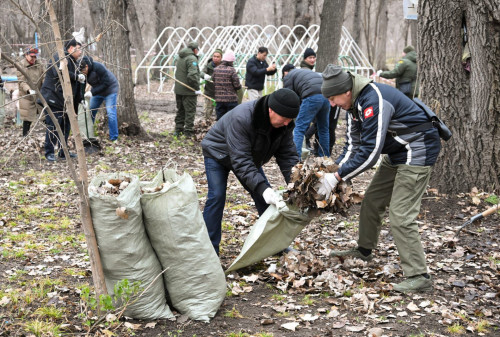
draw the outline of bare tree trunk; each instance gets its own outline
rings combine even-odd
[[[386,50],[388,18],[387,1],[385,0],[380,0],[379,3],[377,13],[377,23],[378,29],[376,37],[375,54],[375,58],[374,67],[377,69],[386,69]]]
[[[294,26],[298,25],[302,25],[306,28],[310,26],[311,21],[310,8],[313,5],[312,0],[297,0],[295,3],[295,9]],[[299,40],[305,33],[305,30],[303,28],[295,30],[295,34]]]
[[[352,36],[355,42],[359,44],[361,41],[361,21],[360,23],[361,9],[362,5],[361,0],[356,0],[354,6],[353,23],[352,28]]]
[[[500,57],[500,4],[494,0],[459,0],[443,2],[438,0],[419,1],[419,49],[427,51],[419,55],[419,71],[421,94],[425,102],[437,107],[437,111],[455,135],[443,145],[443,149],[435,167],[431,183],[444,193],[469,192],[473,186],[487,191],[498,190],[500,177],[500,98],[500,69],[497,64]],[[471,61],[471,73],[467,72],[461,64],[462,50],[462,38],[461,26],[456,22],[461,22],[464,14],[467,21],[469,48],[473,51]]]
[[[74,13],[72,1],[57,0],[59,1],[51,1],[55,14],[59,20],[61,34],[63,45],[69,40],[73,38],[72,33],[74,30]],[[55,40],[54,33],[50,24],[50,18],[47,10],[46,1],[44,0],[40,0],[40,8],[39,12],[41,20],[39,27],[41,31],[37,32],[40,34],[40,40],[44,42],[41,46],[41,53],[43,57],[47,58],[51,57],[55,48],[54,42]]]
[[[95,18],[97,24],[94,28],[98,31],[102,31],[106,25],[116,23],[112,29],[106,31],[99,43],[99,51],[106,63],[106,65],[115,75],[120,85],[120,89],[118,97],[118,107],[117,111],[120,131],[125,134],[132,136],[138,135],[143,136],[147,136],[140,124],[135,105],[134,88],[131,65],[129,31],[126,23],[127,4],[127,0],[89,0],[89,5],[99,8],[95,11],[101,16]]]
[[[376,36],[376,29],[374,30],[372,23],[372,19],[371,15],[373,2],[370,0],[363,0],[364,4],[363,9],[363,30],[366,44],[367,56],[370,63],[373,63],[375,44],[376,43],[372,42],[376,40],[372,36],[373,31]]]
[[[243,17],[244,10],[246,2],[246,0],[236,0],[236,2],[234,8],[234,15],[232,23],[233,26],[237,26],[241,25]]]
[[[337,64],[339,49],[339,45],[341,36],[344,13],[346,5],[346,0],[333,0],[329,1],[324,1],[323,8],[321,15],[321,21],[318,45],[316,68],[316,72],[322,72],[329,63]]]
[[[131,36],[133,44],[136,50],[135,63],[136,68],[140,63],[144,56],[144,44],[142,36],[141,29],[135,5],[133,0],[126,0],[128,5],[127,10],[127,14],[128,22],[131,28]],[[146,72],[142,71],[138,73],[137,84],[141,84],[146,83]]]
[[[75,30],[74,23],[74,16],[73,1],[59,0],[57,1],[51,1],[52,5],[58,18],[65,18],[61,20],[59,26],[63,43],[72,39],[73,38],[72,34]]]
[[[418,46],[417,48],[418,42],[418,35],[417,30],[418,26],[417,24],[417,20],[408,20],[411,22],[409,23],[411,38],[411,44],[415,49],[416,52],[418,52]]]
[[[409,45],[409,41],[408,39],[410,23],[408,22],[411,20],[404,20],[402,33],[404,44],[404,46],[408,46]]]

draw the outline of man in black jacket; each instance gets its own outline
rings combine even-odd
[[[113,73],[106,68],[103,64],[94,61],[90,58],[85,57],[81,65],[81,72],[87,76],[87,83],[92,86],[91,90],[85,93],[85,97],[90,99],[90,108],[92,115],[92,121],[95,122],[95,118],[99,108],[104,101],[105,103],[108,118],[109,134],[109,138],[112,142],[118,139],[117,103],[117,98],[119,90],[119,86],[118,81]]]
[[[58,123],[62,130],[66,142],[68,138],[70,130],[70,123],[68,115],[65,109],[65,101],[62,86],[60,82],[58,71],[60,64],[57,52],[53,57],[54,65],[51,59],[49,63],[44,81],[41,89],[41,93],[57,119]],[[82,99],[81,94],[80,85],[85,82],[85,76],[78,71],[77,61],[80,57],[82,53],[81,44],[73,39],[68,42],[65,46],[65,54],[67,62],[67,68],[69,73],[73,97],[74,108],[76,112],[79,103]],[[60,140],[56,128],[48,114],[46,116],[46,126],[47,128],[45,140],[45,157],[50,163],[56,160],[54,153],[56,144],[58,145],[59,151],[58,155],[59,159],[65,159]],[[70,153],[70,157],[76,157],[76,154]]]
[[[247,62],[246,68],[245,83],[247,89],[249,100],[255,100],[261,97],[266,75],[274,75],[276,72],[276,65],[274,62],[270,67],[266,61],[266,58],[268,54],[268,49],[265,47],[259,47],[257,54],[250,58]]]
[[[292,167],[298,162],[298,156],[295,150],[292,133],[294,125],[293,120],[298,114],[300,106],[300,100],[294,92],[288,89],[280,89],[269,95],[256,100],[243,103],[224,115],[209,131],[201,143],[203,152],[208,185],[208,193],[203,215],[214,248],[218,254],[221,237],[221,224],[226,196],[226,189],[229,172],[232,171],[246,190],[251,194],[260,215],[266,210],[269,204],[276,204],[280,197],[271,187],[261,167],[274,156],[287,183],[289,182]]]

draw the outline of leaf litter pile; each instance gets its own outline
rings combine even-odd
[[[106,195],[117,196],[130,184],[131,180],[130,178],[125,178],[123,179],[111,179],[101,182],[98,187],[92,187],[92,186],[89,188],[96,190],[94,191],[101,195]]]
[[[326,173],[335,173],[338,169],[338,165],[334,163],[333,158],[321,157],[309,157],[303,163],[299,163],[292,168],[291,181],[288,185],[288,191],[284,193],[284,199],[302,209],[318,209],[324,212],[346,214],[347,209],[353,204],[360,203],[363,197],[360,194],[353,192],[352,183],[343,181],[338,184],[335,191],[326,200],[324,195],[318,194],[316,186],[320,183],[320,178]]]

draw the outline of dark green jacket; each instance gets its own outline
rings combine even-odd
[[[212,81],[205,81],[204,94],[210,97],[215,98],[215,88],[214,83],[212,78]],[[202,76],[206,74],[207,74],[212,77],[214,72],[214,68],[216,67],[212,59],[210,59],[203,69]]]
[[[198,58],[190,48],[183,48],[179,53],[179,59],[177,60],[175,76],[176,79],[181,82],[196,90],[200,90],[200,71],[198,65]],[[196,95],[194,91],[184,86],[176,81],[174,88],[175,94],[180,95],[190,95],[194,96]]]
[[[312,65],[312,66],[303,60],[302,60],[300,64],[300,68],[303,69],[308,69],[312,70],[314,69],[314,65]]]
[[[418,84],[416,83],[417,71],[417,65],[416,63],[417,55],[415,51],[411,51],[404,56],[396,65],[392,71],[385,71],[380,74],[380,77],[391,79],[392,78],[396,78],[396,88],[400,89],[399,88],[399,83],[412,82],[412,93],[415,92],[415,96],[418,96]]]

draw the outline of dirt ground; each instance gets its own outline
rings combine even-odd
[[[462,334],[473,336],[500,336],[500,254],[498,232],[500,216],[495,214],[466,228],[457,239],[454,235],[456,229],[469,218],[491,206],[496,196],[476,190],[456,195],[444,195],[431,187],[424,196],[420,215],[418,219],[429,268],[434,281],[434,291],[422,294],[404,295],[392,291],[392,285],[403,279],[396,248],[392,239],[388,216],[385,221],[375,259],[368,263],[349,259],[342,260],[329,258],[329,250],[352,247],[356,244],[359,204],[351,207],[347,215],[323,214],[312,221],[292,243],[299,253],[271,257],[252,266],[227,275],[228,293],[218,313],[210,323],[192,321],[177,313],[176,320],[102,322],[87,333],[89,321],[98,319],[80,296],[82,290],[92,284],[89,261],[78,208],[78,195],[65,162],[48,163],[43,156],[44,129],[40,123],[29,139],[21,140],[21,128],[12,122],[13,112],[9,107],[9,119],[0,139],[1,158],[0,189],[0,336],[247,336],[450,336]],[[207,187],[200,144],[196,141],[175,139],[172,135],[176,104],[171,94],[146,94],[144,86],[137,89],[137,107],[141,123],[152,139],[148,141],[122,136],[116,144],[107,141],[106,127],[98,127],[103,150],[86,157],[90,179],[102,172],[129,172],[147,181],[168,161],[176,163],[178,172],[188,172],[196,182],[201,210],[206,199]],[[244,241],[257,217],[257,213],[248,194],[231,174],[224,217],[224,229],[220,260],[223,268],[227,268],[238,254]],[[272,161],[263,168],[273,186],[284,186],[284,181],[276,164]],[[375,170],[370,170],[353,181],[354,190],[363,192]],[[336,155],[341,149],[345,124],[342,120],[337,130]],[[198,105],[197,123],[203,119],[201,99]]]

